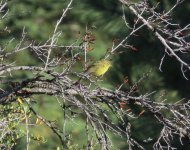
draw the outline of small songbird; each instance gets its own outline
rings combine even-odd
[[[111,62],[108,60],[103,59],[98,61],[90,67],[89,72],[98,77],[101,76],[102,76],[107,72],[111,65]]]

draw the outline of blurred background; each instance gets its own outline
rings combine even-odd
[[[185,80],[181,72],[179,64],[173,59],[166,56],[162,66],[162,72],[158,71],[160,61],[164,53],[164,49],[160,42],[151,35],[153,34],[145,28],[135,34],[138,34],[129,39],[127,43],[134,46],[136,50],[126,49],[121,49],[123,53],[116,53],[112,58],[113,66],[110,70],[104,77],[104,82],[101,83],[102,86],[113,89],[121,84],[126,76],[129,81],[124,89],[127,90],[142,77],[146,76],[137,88],[138,92],[143,94],[154,91],[157,91],[151,99],[155,101],[162,101],[164,98],[166,102],[174,102],[186,97],[187,101],[190,97],[190,81]],[[116,0],[73,0],[72,9],[68,11],[66,16],[58,28],[63,32],[59,41],[62,45],[70,45],[76,40],[79,33],[84,34],[87,26],[93,28],[92,31],[95,37],[95,44],[93,44],[93,49],[88,55],[95,60],[100,59],[112,45],[113,40],[122,40],[129,32],[122,20],[122,8],[120,3]],[[26,0],[22,1],[18,0],[10,0],[8,3],[9,12],[4,21],[0,22],[0,29],[8,28],[0,32],[0,43],[1,47],[6,46],[8,41],[14,38],[11,44],[9,44],[7,49],[10,50],[18,43],[21,38],[23,27],[27,33],[27,37],[28,43],[35,40],[35,43],[43,43],[52,35],[56,22],[62,14],[62,10],[66,7],[69,2],[68,0]],[[157,138],[160,127],[153,117],[146,111],[143,116],[132,122],[133,128],[133,134],[140,139],[146,139],[149,137]],[[36,110],[43,116],[48,119],[54,120],[61,127],[63,122],[61,122],[63,115],[61,109],[53,97],[37,96],[38,102],[35,106]],[[67,123],[67,129],[70,134],[72,141],[78,148],[82,148],[86,141],[84,129],[85,125],[83,118],[75,118],[75,121],[71,121]],[[57,138],[49,129],[44,126],[39,127],[32,129],[33,134],[45,136],[46,142],[37,144],[31,143],[30,149],[56,149],[60,144]],[[189,10],[190,12],[190,2],[185,1],[182,5],[176,8],[175,13],[172,14],[175,23],[179,23],[182,27],[189,23],[190,19]],[[39,65],[40,62],[29,51],[25,51],[9,59],[10,62],[16,60],[15,64],[22,65]],[[120,138],[109,133],[115,147],[122,150],[127,150],[127,142],[125,138]],[[149,0],[152,5],[160,1],[160,10],[169,9],[174,2],[170,0]],[[135,17],[127,10],[126,18],[131,26]],[[25,141],[20,139],[15,149],[23,149],[25,146]],[[137,114],[141,112],[141,108],[137,108],[132,106],[128,106]],[[21,79],[31,75],[26,73],[16,75]],[[183,148],[176,142],[177,146],[182,149],[187,148],[185,144]],[[149,148],[149,143],[146,147]]]

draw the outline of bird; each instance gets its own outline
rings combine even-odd
[[[105,59],[101,59],[103,60],[100,60],[96,62],[89,68],[89,72],[97,77],[103,76],[109,69],[111,66],[111,61]]]

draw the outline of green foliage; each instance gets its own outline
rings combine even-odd
[[[0,144],[0,148],[3,149],[9,149],[16,145],[17,144],[17,140],[23,137],[25,132],[24,132],[22,128],[19,128],[19,127],[22,123],[25,117],[24,111],[22,106],[16,102],[17,103],[12,103],[8,105],[2,106],[0,106],[0,116],[1,132],[0,137],[1,135]]]

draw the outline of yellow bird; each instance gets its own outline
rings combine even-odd
[[[103,59],[98,61],[94,64],[93,65],[89,70],[89,72],[93,74],[98,77],[98,76],[102,76],[103,75],[107,72],[111,65],[111,62],[108,60]]]

